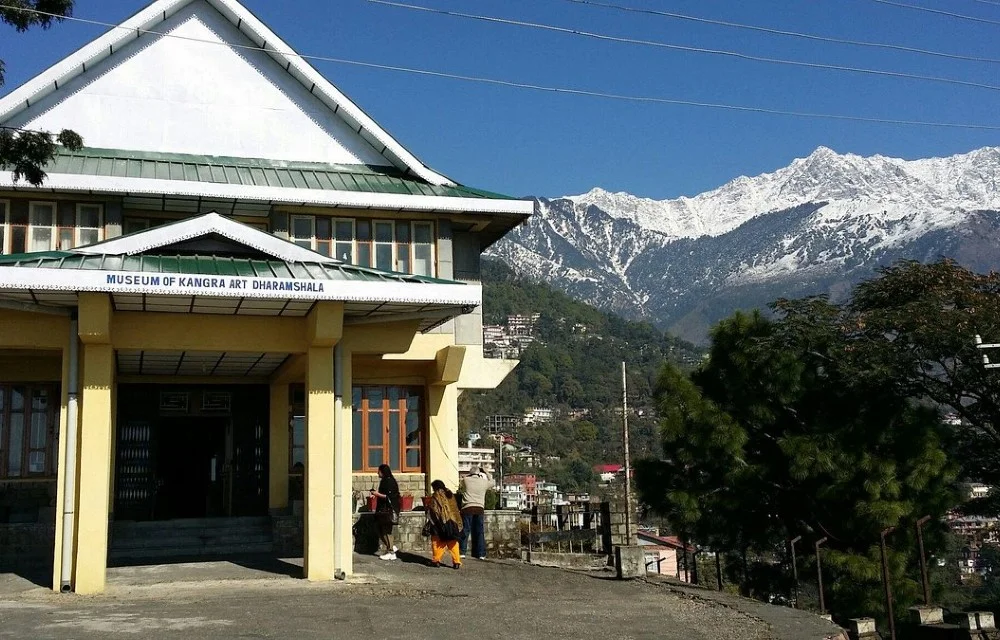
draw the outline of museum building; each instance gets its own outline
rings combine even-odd
[[[425,166],[236,0],[160,0],[0,99],[0,126],[34,130],[73,129],[84,138],[83,150],[59,149],[42,186],[34,188],[5,171],[0,179],[0,529],[36,523],[50,538],[53,589],[90,593],[103,591],[114,523],[303,515],[304,576],[314,581],[352,573],[352,523],[358,494],[373,486],[377,466],[387,462],[411,493],[421,493],[433,478],[458,485],[458,398],[463,389],[493,389],[517,363],[482,358],[480,258],[483,251],[531,215],[534,203],[464,186]]]

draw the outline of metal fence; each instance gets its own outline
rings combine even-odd
[[[559,553],[602,554],[611,554],[615,544],[621,544],[624,540],[616,540],[616,523],[624,521],[624,513],[612,512],[608,503],[579,506],[557,506],[549,508],[533,508],[522,513],[520,525],[522,550],[530,553],[534,551]]]

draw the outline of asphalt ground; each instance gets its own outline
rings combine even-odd
[[[16,574],[0,574],[0,638],[76,639],[81,638],[337,638],[352,637],[418,640],[520,638],[684,639],[806,640],[836,637],[838,629],[814,615],[660,581],[618,581],[608,572],[582,573],[531,566],[515,562],[466,560],[460,570],[430,567],[426,557],[400,553],[401,561],[382,561],[369,556],[355,556],[355,575],[342,582],[310,583],[301,579],[301,561],[260,558],[113,568],[109,572],[107,593],[97,596],[60,595]]]

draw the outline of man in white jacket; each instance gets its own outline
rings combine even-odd
[[[463,523],[463,535],[460,541],[460,553],[464,557],[468,550],[470,537],[473,557],[482,560],[486,558],[486,549],[484,525],[485,500],[487,491],[493,486],[492,480],[482,467],[464,478],[459,486],[463,497],[462,511]]]

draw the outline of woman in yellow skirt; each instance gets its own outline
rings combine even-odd
[[[450,552],[453,568],[457,570],[461,565],[459,550],[459,542],[462,532],[462,517],[454,495],[441,480],[434,480],[431,485],[433,492],[428,501],[427,510],[431,534],[432,556],[434,566],[440,566],[441,560],[446,550]]]

